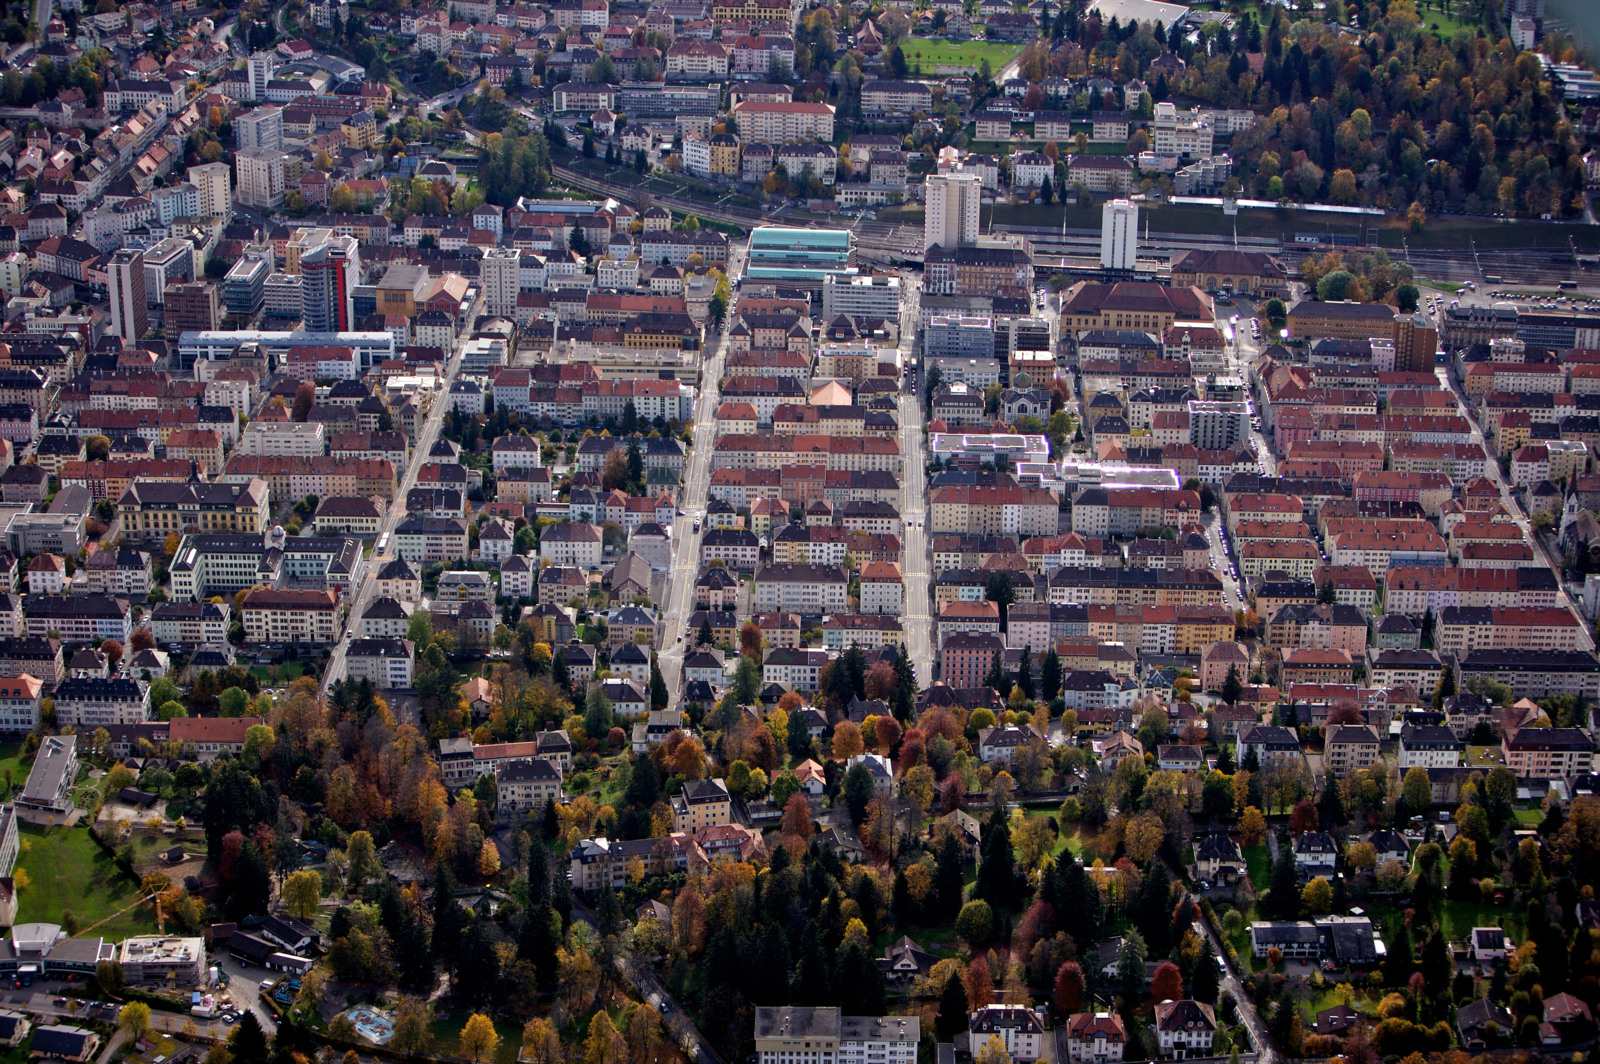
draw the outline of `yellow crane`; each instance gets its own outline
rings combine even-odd
[[[79,930],[76,935],[80,936],[88,934],[104,924],[143,903],[154,900],[157,904],[158,924],[162,922],[162,917],[159,900],[159,891],[136,898],[133,902],[121,909],[105,917],[86,928]]]

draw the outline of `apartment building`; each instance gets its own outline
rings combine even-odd
[[[352,639],[346,650],[346,670],[348,678],[355,680],[367,680],[377,689],[411,688],[413,679],[414,646],[409,639],[389,637]]]
[[[260,533],[266,530],[270,514],[268,484],[259,478],[249,478],[241,482],[219,483],[152,481],[135,480],[123,493],[117,503],[123,535],[136,540],[149,541],[161,540],[171,533],[184,534],[192,525],[204,532],[239,532]]]
[[[252,727],[265,725],[262,717],[241,717],[237,718],[215,717],[209,718],[193,717],[189,718],[174,718],[168,725],[168,738],[179,744],[196,759],[202,762],[209,762],[221,756],[238,756],[243,750],[248,731]]]
[[[849,577],[840,566],[769,564],[757,572],[753,597],[753,608],[759,612],[790,612],[811,615],[844,610],[847,604]]]
[[[338,595],[332,591],[256,589],[248,593],[243,603],[242,618],[247,642],[261,644],[330,644],[337,640]]]
[[[469,557],[469,536],[466,522],[456,518],[435,518],[412,515],[403,520],[394,530],[392,549],[403,561],[429,563],[462,560]]]
[[[39,727],[44,682],[41,678],[25,674],[0,678],[0,733],[12,736],[23,736]]]
[[[1059,497],[1052,490],[1011,485],[947,484],[935,488],[930,495],[930,512],[928,529],[930,533],[1028,535],[1055,535],[1059,530]]]
[[[787,690],[816,691],[821,668],[829,661],[828,651],[820,649],[794,648],[777,647],[768,652],[762,663],[762,684],[776,684]]]
[[[561,773],[553,763],[542,758],[512,761],[498,768],[495,775],[497,798],[496,817],[514,821],[523,816],[536,813],[542,814],[548,804],[562,802],[564,798]]]
[[[1341,725],[1330,729],[1325,742],[1325,761],[1327,769],[1339,776],[1370,766],[1378,761],[1380,756],[1379,737],[1369,725]]]
[[[1397,764],[1399,771],[1403,773],[1410,768],[1453,768],[1459,765],[1465,748],[1464,742],[1448,727],[1431,725],[1405,725],[1401,731]]]
[[[1519,728],[1502,737],[1502,752],[1508,768],[1520,779],[1567,780],[1592,770],[1594,758],[1594,744],[1590,735],[1581,728]]]
[[[1435,646],[1441,654],[1459,656],[1475,649],[1502,649],[1540,651],[1575,651],[1589,649],[1589,637],[1584,627],[1570,611],[1562,608],[1476,607],[1449,606],[1440,610],[1436,616],[1434,636]]]
[[[67,679],[58,684],[54,693],[57,724],[92,731],[96,727],[142,723],[150,718],[149,687],[140,681],[120,678],[87,677]]]
[[[687,782],[679,793],[671,798],[674,831],[692,833],[706,828],[732,823],[731,799],[725,782],[720,779],[707,779]]]
[[[53,632],[62,641],[71,644],[89,643],[97,639],[115,639],[127,646],[131,631],[129,603],[124,599],[98,594],[76,594],[65,596],[49,596],[29,594],[23,597],[24,635],[42,638]]]
[[[868,1017],[843,1016],[835,1007],[808,1008],[785,1006],[756,1008],[754,1025],[755,1045],[760,1064],[915,1064],[921,1023],[916,1016]]]
[[[832,141],[834,133],[834,117],[836,109],[833,105],[817,103],[743,101],[734,108],[734,115],[741,139],[775,145],[798,140]]]
[[[1119,1064],[1124,1058],[1128,1040],[1126,1029],[1119,1015],[1111,1012],[1101,1013],[1081,1012],[1070,1015],[1066,1027],[1067,1061],[1061,1064]]]

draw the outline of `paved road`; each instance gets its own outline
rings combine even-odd
[[[483,294],[480,290],[476,304],[470,310],[467,324],[458,331],[457,343],[446,366],[446,377],[441,387],[437,390],[427,418],[416,440],[410,459],[375,541],[380,543],[406,515],[406,498],[441,431],[445,413],[449,407],[449,388],[460,371],[462,351],[483,306]],[[331,684],[344,677],[346,669],[345,657],[351,638],[359,638],[359,620],[376,591],[378,570],[397,555],[392,544],[386,554],[367,559],[366,572],[358,592],[352,599],[341,637],[335,647],[323,675],[322,688],[324,694]]]
[[[1455,398],[1460,412],[1472,426],[1472,442],[1483,448],[1490,457],[1485,466],[1490,478],[1499,491],[1502,503],[1517,525],[1524,539],[1534,551],[1539,563],[1549,567],[1555,575],[1558,587],[1557,604],[1575,615],[1584,640],[1585,649],[1594,650],[1594,643],[1590,626],[1577,611],[1576,605],[1566,590],[1560,569],[1553,565],[1541,542],[1534,532],[1528,518],[1511,490],[1511,485],[1504,476],[1490,446],[1486,440],[1467,400],[1447,366],[1438,366],[1434,371],[1442,386],[1450,391]]]
[[[684,515],[675,518],[673,529],[673,559],[666,593],[666,608],[658,657],[669,695],[669,705],[677,706],[682,685],[681,674],[685,649],[689,646],[686,628],[693,609],[693,590],[699,567],[698,558],[701,533],[694,532],[695,521],[703,518],[708,496],[712,452],[717,430],[715,414],[719,401],[722,367],[730,344],[725,330],[716,340],[716,349],[703,365],[694,425],[693,445],[678,505]],[[729,259],[729,283],[740,275],[739,251],[735,248]]]
[[[1236,1004],[1237,1016],[1246,1028],[1257,1053],[1259,1064],[1276,1064],[1279,1059],[1264,1023],[1244,987],[1235,974],[1231,963],[1221,981],[1221,989],[1231,994]],[[1226,959],[1226,950],[1208,920],[1203,919],[1198,922],[1219,957]]]
[[[904,530],[902,547],[904,596],[903,633],[920,689],[933,681],[934,659],[931,632],[930,544],[926,524],[925,443],[922,431],[922,410],[920,393],[900,396],[900,406],[903,501],[901,507]]]
[[[652,1007],[656,1008],[665,1023],[678,1039],[678,1046],[697,1064],[721,1064],[721,1057],[659,980],[649,963],[635,956],[626,968],[638,991]]]
[[[46,1020],[60,1019],[70,1024],[80,1024],[86,1021],[116,1023],[115,1014],[91,1015],[86,1011],[86,1000],[71,996],[74,988],[66,987],[59,993],[46,989],[34,989],[27,998],[28,991],[9,997],[8,1002],[23,1011]],[[183,1034],[190,1023],[203,1036],[215,1039],[225,1039],[232,1027],[218,1020],[202,1020],[193,1016],[151,1009],[151,1029],[172,1034]],[[55,1005],[57,997],[64,994],[67,1004]],[[108,1054],[98,1058],[102,1062],[110,1058]],[[268,1027],[269,1036],[276,1027]],[[81,992],[83,988],[81,984],[75,990]],[[114,1037],[122,1038],[120,1032]],[[112,1003],[113,1008],[120,1007]]]

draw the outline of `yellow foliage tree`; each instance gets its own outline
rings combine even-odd
[[[980,1050],[976,1058],[976,1064],[1011,1064],[1012,1059],[1003,1042],[997,1035],[990,1035]]]
[[[1264,840],[1266,832],[1266,825],[1264,817],[1260,810],[1253,806],[1246,806],[1243,811],[1240,822],[1240,830],[1241,838],[1245,845],[1256,845]]]
[[[322,881],[320,873],[312,869],[302,869],[291,873],[285,880],[280,893],[286,908],[298,919],[304,921],[308,920],[317,910],[322,892]]]
[[[485,879],[493,877],[500,871],[501,863],[498,850],[492,841],[486,839],[480,850],[478,865],[479,872]]]
[[[559,1064],[562,1058],[562,1049],[559,1036],[549,1020],[543,1016],[529,1020],[523,1029],[522,1040],[522,1059],[529,1064]]]
[[[459,1047],[461,1052],[469,1056],[472,1061],[476,1062],[492,1055],[499,1044],[499,1036],[490,1017],[475,1012],[467,1020],[460,1034]]]

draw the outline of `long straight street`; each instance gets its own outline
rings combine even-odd
[[[439,437],[445,413],[449,407],[449,389],[459,372],[465,344],[470,335],[483,305],[482,291],[469,312],[466,324],[458,331],[457,341],[446,366],[445,379],[433,398],[427,418],[417,436],[409,459],[375,541],[382,544],[406,515],[406,500],[431,449]],[[335,645],[324,673],[321,685],[323,692],[345,675],[347,646],[359,631],[359,619],[369,604],[377,586],[376,573],[384,564],[398,556],[391,542],[387,554],[368,557],[360,587],[351,598],[341,637]]]
[[[1586,649],[1594,650],[1594,640],[1589,634],[1590,626],[1583,618],[1565,587],[1560,567],[1553,564],[1541,541],[1501,469],[1489,440],[1485,437],[1469,402],[1447,365],[1435,368],[1435,374],[1442,386],[1455,397],[1459,412],[1471,424],[1471,441],[1484,449],[1487,457],[1485,467],[1491,481],[1499,491],[1501,503],[1512,517],[1530,548],[1534,551],[1539,563],[1551,569],[1557,581],[1556,605],[1577,616],[1580,629],[1585,633]]]
[[[679,704],[683,659],[688,642],[684,635],[693,606],[693,590],[698,571],[699,542],[702,532],[695,532],[695,522],[702,519],[708,499],[712,453],[717,431],[715,415],[719,401],[721,376],[729,341],[726,328],[717,336],[715,349],[702,365],[691,452],[680,496],[680,516],[675,518],[672,531],[673,551],[665,598],[668,606],[661,620],[659,662],[669,693],[669,706]],[[730,251],[729,281],[738,277],[739,251]]]
[[[901,619],[906,649],[915,670],[919,686],[926,686],[933,681],[934,665],[931,632],[931,603],[929,542],[926,524],[925,442],[923,437],[921,395],[914,394],[900,396],[900,432],[903,467],[901,516],[903,521],[902,566],[904,610]]]

